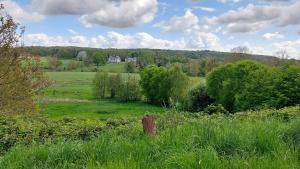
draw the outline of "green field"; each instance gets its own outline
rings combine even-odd
[[[61,71],[66,71],[66,70],[74,72],[89,72],[94,71],[98,69],[99,70],[106,71],[112,73],[126,73],[125,67],[125,63],[113,64],[106,64],[103,66],[99,66],[99,67],[92,65],[88,66],[84,66],[81,68],[80,66],[77,68],[73,70],[68,70],[68,64],[72,61],[71,59],[59,59],[62,63],[61,67],[59,69],[63,70]],[[49,65],[48,61],[46,57],[42,57],[41,60],[41,64],[42,68],[46,69],[50,66]],[[79,62],[81,62],[80,61],[72,60],[74,61]]]
[[[136,116],[140,117],[146,113],[159,113],[163,112],[163,108],[154,106],[144,103],[140,102],[134,103],[123,103],[111,100],[97,101],[93,100],[92,87],[92,83],[95,73],[96,72],[47,72],[46,74],[50,80],[51,80],[55,83],[45,91],[45,99],[47,103],[41,106],[43,111],[43,114],[51,118],[75,117],[86,118],[98,118],[103,119],[114,118],[131,117]],[[192,77],[190,84],[192,88],[200,83],[204,83],[204,78]],[[130,74],[132,76],[138,76],[138,74]],[[127,76],[128,74],[122,74],[123,76]]]
[[[111,100],[107,100],[99,101],[93,100],[92,87],[92,81],[94,77],[95,73],[93,72],[49,72],[45,74],[55,83],[45,91],[45,98],[46,104],[41,105],[41,109],[43,114],[48,117],[57,119],[67,117],[75,117],[91,119],[99,119],[118,118],[138,116],[139,117],[147,113],[159,113],[163,112],[163,108],[155,106],[140,102],[132,103],[122,103],[117,101]],[[134,76],[138,76],[138,74],[130,74]],[[129,74],[123,74],[123,76],[127,76]]]
[[[117,119],[131,117],[141,117],[147,113],[156,114],[161,113],[165,110],[163,108],[149,105],[148,104],[139,102],[125,103],[115,101],[111,101],[105,100],[107,101],[88,102],[84,103],[80,102],[76,103],[77,102],[52,102],[47,104],[45,112],[43,114],[53,119],[60,119],[64,117],[74,117],[78,118],[97,119],[103,120],[110,119]]]

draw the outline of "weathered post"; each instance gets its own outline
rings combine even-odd
[[[150,115],[146,115],[142,120],[143,127],[144,131],[144,133],[150,136],[154,136],[156,133],[155,118],[155,117]]]

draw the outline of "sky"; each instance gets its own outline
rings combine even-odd
[[[228,52],[233,48],[239,46],[247,46],[253,54],[276,55],[276,52],[284,50],[287,51],[290,57],[300,59],[300,0],[0,0],[0,3],[4,4],[5,10],[9,14],[18,22],[26,27],[25,38],[25,45],[30,46],[73,46],[103,48],[146,48],[165,49],[188,50],[211,50]]]

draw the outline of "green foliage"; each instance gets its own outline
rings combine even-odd
[[[295,105],[300,103],[300,98],[299,96],[300,90],[299,86],[300,82],[300,69],[299,65],[288,65],[283,68],[272,68],[253,61],[241,61],[231,64],[225,64],[214,69],[207,77],[208,95],[215,99],[218,104],[222,104],[225,108],[231,112],[267,107],[271,107],[280,108],[286,106]]]
[[[136,70],[136,63],[134,62],[127,62],[125,65],[125,69],[127,73],[134,73]]]
[[[172,112],[163,115],[157,116],[157,135],[150,138],[144,135],[139,121],[132,120],[112,121],[107,121],[107,124],[114,126],[120,126],[112,130],[103,130],[99,136],[85,140],[80,138],[75,140],[67,141],[59,141],[42,144],[29,144],[26,146],[21,145],[12,149],[0,158],[0,165],[2,169],[11,168],[76,168],[109,168],[113,169],[126,168],[166,169],[171,168],[179,168],[190,169],[194,168],[237,169],[241,168],[252,169],[268,168],[277,169],[300,168],[299,147],[295,147],[288,144],[282,139],[282,135],[294,125],[294,121],[299,120],[299,107],[278,110],[284,112],[295,115],[291,122],[286,122],[280,121],[273,115],[275,110],[268,110],[236,114],[231,116],[225,116],[221,114],[210,116],[203,114],[197,118],[192,114],[185,114]],[[121,124],[126,122],[126,126]]]
[[[97,72],[95,75],[93,82],[93,84],[94,96],[99,99],[99,98],[103,99],[105,96],[106,92],[108,89],[109,81],[108,77],[108,73],[106,72]]]
[[[205,108],[204,107],[204,112],[210,115],[218,113],[224,114],[228,114],[229,112],[220,104],[217,105],[211,104],[209,105]]]
[[[176,104],[180,101],[182,100],[186,93],[186,90],[188,86],[188,79],[186,75],[182,72],[181,68],[177,65],[177,66],[172,67],[169,69],[163,68],[165,67],[150,66],[146,67],[140,74],[141,78],[140,84],[141,83],[142,90],[146,97],[150,102],[150,103],[157,104],[165,105],[167,106],[171,104]]]
[[[140,73],[141,79],[141,81],[140,81],[143,93],[150,102],[154,104],[167,104],[169,100],[170,93],[170,89],[171,87],[167,79],[168,77],[168,71],[166,68],[162,67],[153,66],[149,66],[145,68],[144,68],[142,72]]]
[[[187,94],[187,90],[189,81],[188,77],[183,73],[180,65],[177,64],[173,66],[168,70],[168,78],[167,80],[170,84],[170,90],[169,92],[170,96],[170,100],[171,104],[175,105],[178,103],[183,102],[183,101]]]
[[[122,78],[122,82],[121,80],[119,91],[117,91],[118,99],[122,101],[128,102],[129,101],[137,101],[141,100],[141,88],[139,82],[139,81],[135,76],[131,76],[129,75],[127,76]]]
[[[133,118],[114,120],[114,123],[111,123],[111,120],[104,121],[96,120],[88,120],[72,118],[65,118],[58,120],[51,120],[41,117],[30,117],[30,118],[22,116],[14,117],[10,117],[0,116],[0,155],[4,153],[10,149],[14,146],[18,144],[25,145],[29,145],[34,142],[42,144],[49,143],[53,143],[64,140],[64,141],[71,140],[88,140],[102,132],[110,129],[131,123],[136,120]]]
[[[91,59],[94,64],[98,67],[101,65],[102,66],[106,64],[107,62],[107,57],[101,53],[93,53],[95,54],[91,55]]]
[[[109,76],[109,85],[111,98],[113,98],[118,97],[117,93],[121,90],[121,86],[122,80],[121,74],[119,74],[113,75],[115,74]]]
[[[207,90],[205,85],[202,84],[189,91],[187,98],[185,109],[192,112],[198,112],[202,111],[209,105],[213,103],[213,99],[208,96],[207,94]]]

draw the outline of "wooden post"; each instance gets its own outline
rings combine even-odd
[[[155,118],[155,117],[150,115],[146,115],[142,120],[143,128],[144,129],[144,133],[148,135],[153,136],[156,134]]]

